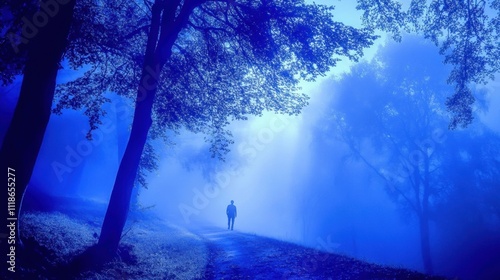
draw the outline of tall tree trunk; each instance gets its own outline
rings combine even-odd
[[[123,229],[127,218],[132,191],[139,166],[142,153],[147,140],[147,136],[152,123],[152,108],[158,84],[158,75],[155,73],[151,74],[151,69],[161,69],[163,65],[159,65],[155,58],[155,53],[157,44],[157,40],[160,29],[160,19],[162,7],[156,1],[152,8],[152,20],[149,32],[145,55],[145,61],[143,67],[136,101],[131,133],[122,159],[119,167],[106,213],[103,223],[98,243],[98,251],[103,261],[109,260],[117,251]]]
[[[116,252],[127,217],[129,209],[131,196],[141,157],[147,138],[148,132],[152,124],[151,115],[156,87],[155,89],[147,92],[146,99],[136,101],[135,113],[130,136],[127,146],[119,167],[103,224],[99,240],[98,245],[104,254],[104,259],[109,259]]]
[[[413,174],[413,179],[412,181],[415,199],[415,205],[414,209],[418,218],[420,238],[421,255],[425,272],[429,274],[433,274],[432,262],[430,248],[429,216],[429,207],[430,185],[429,158],[426,151],[423,151],[424,162],[423,163],[424,168],[422,171],[419,166],[415,166]]]
[[[105,261],[110,259],[117,251],[121,236],[128,214],[132,191],[143,151],[152,122],[152,109],[157,90],[159,75],[166,61],[170,59],[172,47],[180,32],[187,22],[192,11],[201,1],[193,0],[185,2],[177,15],[177,9],[181,2],[180,0],[170,1],[162,1],[156,0],[152,8],[152,18],[146,47],[145,58],[136,100],[131,133],[124,155],[121,161],[104,220],[97,248],[101,258]]]
[[[38,27],[38,31],[28,43],[28,56],[24,71],[24,75],[19,97],[12,120],[5,136],[0,152],[0,167],[2,181],[8,176],[15,179],[15,208],[12,212],[7,210],[6,203],[13,193],[7,191],[8,185],[3,183],[4,190],[0,192],[0,204],[3,208],[0,215],[2,223],[0,240],[2,263],[5,263],[7,251],[12,244],[7,244],[7,240],[3,238],[5,234],[9,236],[13,234],[11,230],[5,227],[5,223],[10,224],[15,222],[15,235],[16,245],[22,246],[19,229],[19,221],[13,218],[19,218],[21,211],[22,199],[32,174],[50,116],[56,81],[56,77],[61,59],[66,46],[76,0],[71,0],[66,3],[58,5],[59,11],[50,16],[42,10],[38,11],[47,15],[47,25]]]
[[[429,156],[427,150],[425,150],[424,157],[424,170],[423,187],[423,193],[421,201],[421,214],[419,220],[420,226],[421,248],[422,257],[424,268],[426,273],[431,274],[433,273],[433,268],[430,247],[429,212],[429,198],[431,190],[430,179],[430,161]]]
[[[148,84],[154,87],[146,91],[140,86],[138,97],[135,103],[134,117],[131,131],[125,151],[121,160],[101,230],[97,246],[93,246],[89,248],[81,255],[74,259],[68,268],[68,273],[88,269],[111,260],[116,254],[129,211],[131,196],[141,157],[152,122],[151,116],[154,99],[156,92],[157,81],[155,80],[154,84]],[[153,59],[146,59],[143,69],[141,81],[149,80],[148,71],[150,65],[152,65]],[[138,98],[142,96],[145,98]]]
[[[430,244],[429,219],[427,215],[425,214],[424,214],[419,219],[420,238],[421,252],[424,269],[426,273],[431,274],[433,273],[432,258],[431,259]]]

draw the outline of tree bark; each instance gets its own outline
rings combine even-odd
[[[153,101],[156,89],[148,91],[145,99],[141,101],[137,100],[132,128],[128,144],[120,164],[101,231],[98,245],[104,254],[103,256],[106,260],[112,257],[117,250],[121,236],[127,217],[129,209],[131,196],[141,157],[147,138],[148,133],[152,123],[151,116]]]
[[[185,1],[178,15],[174,18],[177,7],[181,1],[167,2],[156,0],[152,8],[152,19],[146,47],[145,58],[136,100],[134,116],[130,137],[123,157],[120,164],[100,234],[97,250],[102,262],[110,259],[116,254],[127,217],[130,205],[132,191],[139,166],[142,153],[147,140],[147,136],[152,123],[152,110],[157,90],[159,75],[164,65],[171,55],[173,45],[183,27],[185,26],[192,11],[200,2],[195,0]],[[168,5],[173,3],[176,5]]]
[[[67,45],[67,41],[76,0],[71,0],[64,4],[60,4],[58,12],[49,17],[45,26],[40,25],[35,35],[28,42],[28,55],[19,97],[12,120],[5,135],[0,152],[0,168],[3,180],[8,176],[15,179],[15,209],[11,213],[7,208],[7,202],[12,193],[7,191],[8,185],[4,183],[0,196],[2,208],[1,216],[3,226],[0,233],[1,259],[4,264],[6,260],[6,250],[10,250],[11,245],[3,238],[5,234],[12,235],[12,231],[5,227],[5,223],[15,222],[16,227],[15,244],[22,247],[19,229],[19,220],[7,220],[8,218],[19,219],[21,213],[22,199],[29,183],[50,117],[56,82],[56,78],[62,56]],[[41,9],[38,13],[45,13]]]

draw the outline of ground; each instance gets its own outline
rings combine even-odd
[[[372,264],[344,256],[315,250],[294,244],[260,236],[233,231],[229,231],[221,228],[206,228],[196,232],[206,240],[210,254],[205,273],[205,279],[443,279],[443,278],[427,276],[416,272],[403,269],[391,268]]]
[[[124,232],[119,252],[114,260],[101,267],[92,268],[86,271],[77,271],[64,269],[78,255],[97,242],[98,238],[100,219],[92,214],[93,209],[87,208],[82,212],[63,207],[46,211],[36,211],[36,206],[33,211],[25,212],[22,217],[22,235],[25,241],[25,255],[15,274],[22,279],[442,279],[403,269],[386,267],[364,262],[344,256],[315,250],[286,242],[251,234],[214,227],[202,227],[190,230],[171,224],[150,214],[138,213],[131,216]]]

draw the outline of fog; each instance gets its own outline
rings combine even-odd
[[[411,94],[376,95],[385,89],[375,84],[397,83],[423,76],[426,92],[435,92],[439,98],[425,104],[409,103],[418,108],[427,108],[441,118],[429,121],[431,126],[427,132],[408,135],[415,142],[432,139],[447,139],[435,142],[432,153],[439,153],[438,175],[432,175],[435,195],[431,200],[430,229],[430,247],[435,272],[452,277],[459,276],[465,279],[483,276],[500,275],[500,198],[498,170],[499,159],[498,148],[500,127],[497,122],[500,103],[498,82],[476,87],[476,96],[483,106],[477,106],[475,122],[465,129],[448,130],[444,101],[454,89],[445,83],[448,71],[435,48],[414,37],[406,37],[401,44],[391,43],[381,46],[377,54],[350,69],[345,67],[316,83],[304,84],[304,90],[310,97],[310,103],[299,116],[284,116],[267,112],[263,116],[230,123],[234,142],[224,161],[212,158],[204,136],[182,131],[171,136],[171,143],[156,140],[152,142],[158,157],[158,169],[147,176],[148,188],[136,187],[139,196],[133,209],[153,212],[184,227],[195,227],[208,224],[226,228],[225,206],[233,199],[238,210],[234,230],[281,239],[382,264],[405,267],[423,271],[418,219],[388,188],[386,183],[366,162],[387,173],[396,172],[399,164],[385,145],[377,127],[376,110],[391,105],[402,123],[413,123],[412,115],[406,99],[426,94],[416,91]],[[85,139],[89,123],[80,111],[65,111],[62,116],[52,115],[28,192],[45,192],[53,195],[82,197],[105,203],[109,198],[120,159],[126,144],[133,112],[126,100],[109,93],[112,103],[105,105],[107,113],[92,142]],[[343,140],[338,125],[340,111],[353,128]],[[3,120],[8,120],[16,97],[9,93],[8,103],[2,104]],[[399,64],[394,68],[382,67],[384,76],[377,80],[370,67]],[[402,189],[407,188],[406,179],[398,177],[394,180]],[[403,129],[392,127],[386,133],[393,135]],[[489,150],[475,152],[482,147],[492,146]],[[430,71],[424,75],[417,72],[424,68]],[[402,149],[403,153],[411,154],[411,150]],[[355,145],[359,154],[353,155]],[[411,69],[407,74],[400,69]]]

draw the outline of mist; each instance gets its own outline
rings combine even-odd
[[[208,147],[201,136],[187,135],[173,148],[175,155],[165,156],[158,173],[150,176],[151,185],[148,190],[141,190],[140,201],[146,205],[155,205],[155,210],[188,226],[209,223],[224,227],[226,222],[224,211],[230,200],[234,200],[239,210],[235,225],[238,230],[295,242],[311,247],[343,254],[372,262],[424,271],[421,257],[418,221],[412,212],[390,197],[385,183],[363,161],[377,162],[388,161],[386,168],[397,168],[398,163],[366,141],[379,141],[371,138],[364,139],[364,160],[352,155],[347,144],[340,140],[332,115],[338,107],[359,102],[348,97],[354,90],[369,96],[365,102],[377,102],[376,90],[372,84],[350,83],[345,77],[355,78],[366,72],[361,65],[343,75],[328,79],[307,90],[311,98],[309,105],[299,117],[280,116],[269,113],[245,122],[233,123],[231,129],[234,133],[234,144],[224,163],[207,156]],[[498,275],[500,241],[498,235],[500,228],[498,212],[498,178],[493,176],[489,180],[472,182],[477,188],[449,185],[436,195],[430,226],[430,244],[436,273],[468,279]],[[428,134],[412,135],[414,141],[436,141],[434,149],[442,149],[446,153],[459,153],[462,147],[498,145],[498,125],[491,120],[497,111],[493,93],[498,91],[498,83],[478,88],[476,94],[484,99],[485,106],[477,109],[475,123],[468,128],[449,131],[446,114],[441,109]],[[417,72],[424,66],[433,81],[426,90],[440,92],[452,92],[453,88],[445,83],[447,70],[443,64],[436,48],[415,37],[406,37],[402,44],[388,43],[386,47],[382,46],[371,63],[382,64],[400,60],[413,64]],[[495,168],[498,164],[498,149],[490,158],[478,158],[478,166],[469,166],[473,161],[462,163],[449,159],[442,168],[449,170],[442,176],[455,176],[455,182],[469,179],[468,174],[481,172],[482,168]],[[363,126],[375,117],[368,109],[360,110],[354,106],[355,122]],[[406,79],[397,67],[387,74],[386,79],[398,81]],[[444,99],[433,100],[435,108],[443,108]],[[437,185],[453,179],[445,177],[439,177]],[[486,202],[487,193],[496,197]],[[481,188],[480,184],[491,184],[491,188]],[[467,261],[482,255],[476,263]],[[361,127],[365,132],[370,127]]]
[[[226,226],[225,208],[233,199],[239,212],[234,227],[238,231],[276,238],[385,265],[398,266],[424,271],[421,255],[418,221],[414,213],[389,191],[387,185],[374,170],[395,173],[400,164],[383,143],[381,126],[376,127],[377,109],[391,107],[398,120],[407,125],[415,120],[403,112],[408,104],[431,112],[440,118],[427,122],[431,126],[427,132],[408,136],[416,142],[431,140],[433,153],[440,151],[438,171],[434,183],[436,195],[431,201],[430,228],[429,234],[432,259],[436,273],[452,277],[458,276],[467,279],[500,275],[500,195],[498,178],[499,145],[498,107],[500,103],[498,82],[475,87],[483,105],[476,108],[476,118],[470,127],[449,131],[443,99],[430,99],[432,103],[410,103],[405,98],[416,97],[420,92],[401,94],[384,92],[388,84],[406,81],[410,84],[422,76],[425,90],[444,97],[454,89],[446,83],[447,68],[443,65],[437,49],[420,38],[407,36],[401,44],[387,43],[380,47],[372,59],[367,59],[315,84],[304,84],[304,90],[310,97],[309,104],[298,117],[269,113],[243,121],[235,121],[230,124],[234,142],[224,160],[211,157],[210,148],[203,135],[184,131],[171,135],[170,142],[152,141],[158,157],[158,169],[147,175],[148,188],[136,186],[137,200],[133,202],[136,211],[151,211],[168,220],[190,229],[205,225]],[[132,119],[130,105],[122,98],[109,93],[111,103],[104,106],[107,114],[91,142],[84,137],[89,130],[87,118],[79,111],[66,111],[62,116],[52,115],[28,192],[83,198],[103,203],[109,199],[118,165],[125,148]],[[353,128],[343,139],[338,127],[340,112]],[[392,180],[406,189],[405,177]],[[383,74],[371,72],[372,67],[381,67]],[[402,129],[393,127],[387,133],[395,133]],[[411,154],[411,150],[403,148],[402,153]],[[399,67],[383,68],[393,64]],[[407,74],[402,69],[410,69]]]

